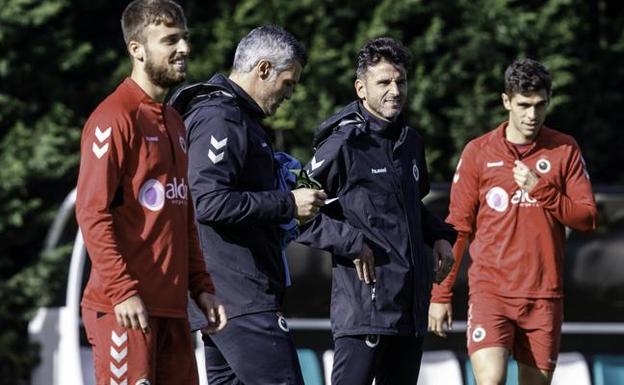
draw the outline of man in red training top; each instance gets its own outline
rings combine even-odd
[[[214,296],[214,288],[199,249],[192,207],[188,198],[185,130],[182,120],[174,109],[162,103],[168,89],[184,80],[189,46],[185,17],[180,6],[171,0],[137,0],[129,3],[122,16],[123,35],[132,61],[132,74],[94,110],[84,127],[81,144],[81,160],[77,191],[76,214],[92,264],[90,277],[82,298],[82,315],[89,341],[92,345],[97,385],[130,384],[136,385],[197,384],[198,378],[191,335],[187,319],[187,291],[210,320],[209,331],[216,332],[224,327],[226,319],[222,305]]]
[[[505,384],[508,355],[510,351],[519,364],[519,384],[531,385],[550,384],[557,360],[560,343],[562,316],[564,240],[566,226],[579,231],[592,231],[597,225],[597,212],[589,178],[579,147],[572,137],[543,126],[551,91],[551,78],[546,68],[535,60],[521,59],[512,63],[505,72],[505,90],[502,96],[503,105],[509,113],[509,119],[494,130],[469,142],[463,150],[452,184],[450,210],[447,220],[459,233],[454,249],[455,263],[451,274],[439,285],[434,285],[429,314],[429,326],[435,334],[445,336],[443,323],[452,326],[451,291],[466,245],[470,241],[469,295],[467,345],[477,384]]]

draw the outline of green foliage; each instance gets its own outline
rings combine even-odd
[[[452,1],[388,0],[335,1],[331,0],[272,0],[204,1],[183,0],[193,41],[189,81],[205,80],[217,71],[228,73],[237,41],[253,27],[270,22],[282,25],[302,40],[309,51],[309,62],[294,95],[267,123],[276,130],[276,145],[305,161],[312,155],[311,142],[314,128],[329,115],[355,98],[353,86],[356,53],[367,39],[383,35],[400,38],[413,54],[413,64],[409,71],[409,97],[407,108],[410,122],[425,136],[432,178],[436,181],[449,181],[460,150],[467,141],[497,126],[506,116],[500,101],[504,69],[514,58],[528,56],[545,62],[554,76],[554,92],[547,124],[573,135],[581,145],[595,184],[624,184],[624,172],[617,165],[624,164],[624,137],[617,132],[624,124],[623,93],[624,65],[624,6],[613,0],[527,0],[456,0]],[[54,285],[63,285],[68,250],[41,256],[42,240],[56,208],[76,182],[80,128],[90,112],[130,71],[118,21],[126,2],[98,0],[4,0],[0,10],[0,183],[0,378],[15,379],[14,383],[24,383],[35,360],[35,350],[24,342],[26,323],[36,306],[50,303]]]

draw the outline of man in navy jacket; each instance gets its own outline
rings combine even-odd
[[[389,38],[378,38],[365,44],[358,56],[355,88],[359,99],[321,124],[315,137],[316,153],[306,167],[307,172],[322,185],[329,198],[326,205],[298,238],[301,243],[331,252],[333,257],[333,280],[331,310],[331,320],[335,346],[332,384],[371,384],[374,377],[377,384],[415,384],[418,378],[423,339],[427,326],[427,313],[434,270],[438,281],[446,275],[453,261],[451,249],[456,234],[452,228],[427,210],[421,199],[430,191],[423,142],[417,131],[407,125],[402,111],[406,97],[407,84],[406,69],[409,65],[409,52],[398,42]],[[426,256],[424,243],[433,247],[435,262]]]
[[[303,384],[295,347],[291,340],[286,322],[279,312],[289,277],[281,247],[284,231],[279,227],[295,218],[305,221],[315,214],[326,198],[322,191],[310,189],[280,190],[277,183],[278,174],[271,143],[261,119],[274,113],[283,100],[290,97],[307,60],[305,49],[290,33],[277,26],[264,26],[253,30],[239,42],[235,55],[232,72],[229,77],[217,74],[208,81],[184,87],[172,97],[171,104],[184,116],[189,144],[189,178],[191,194],[196,211],[200,242],[205,260],[212,268],[214,281],[228,314],[229,324],[219,335],[204,336],[208,382],[212,384]]]

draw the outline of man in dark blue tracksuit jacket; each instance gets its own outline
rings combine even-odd
[[[422,139],[415,129],[408,127],[401,112],[406,96],[406,69],[410,53],[399,43],[389,38],[380,38],[367,43],[358,55],[358,74],[355,86],[360,99],[322,123],[315,138],[316,153],[306,167],[307,172],[322,185],[330,200],[313,221],[307,224],[297,241],[332,252],[333,258],[333,280],[331,310],[331,320],[335,346],[332,384],[370,384],[375,377],[377,384],[415,384],[418,376],[423,338],[426,331],[430,292],[434,269],[438,271],[440,280],[447,273],[452,261],[451,245],[455,238],[455,230],[427,210],[421,200],[429,191],[428,175]],[[437,266],[425,254],[424,243],[433,247]]]
[[[326,197],[322,191],[303,189],[282,192],[277,185],[277,173],[271,142],[261,121],[265,116],[273,114],[283,100],[290,97],[307,58],[304,48],[286,31],[276,26],[264,26],[252,30],[238,45],[232,72],[229,77],[217,74],[208,81],[184,87],[173,96],[170,103],[181,113],[187,126],[190,188],[195,209],[202,251],[229,318],[227,327],[216,335],[204,336],[208,382],[212,384],[303,384],[296,353],[285,321],[279,312],[288,278],[281,250],[283,230],[279,227],[295,218],[306,220],[317,212]]]

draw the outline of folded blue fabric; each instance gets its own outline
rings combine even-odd
[[[277,179],[276,181],[278,189],[282,191],[290,191],[295,187],[297,180],[297,174],[294,172],[302,170],[302,163],[287,153],[281,152],[274,152],[274,158],[277,170]],[[286,287],[292,285],[286,253],[286,249],[289,243],[299,235],[298,222],[295,217],[287,223],[280,224],[283,233],[281,241],[281,255],[284,266]]]

